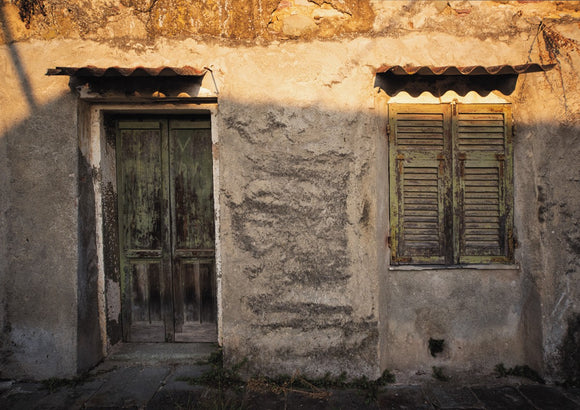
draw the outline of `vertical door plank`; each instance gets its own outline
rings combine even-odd
[[[168,264],[163,262],[164,244],[168,238],[164,221],[165,195],[163,191],[162,128],[160,121],[132,121],[118,120],[117,125],[117,166],[121,272],[123,276],[122,281],[123,326],[124,340],[129,341],[146,342],[153,341],[160,342],[165,340],[165,324],[161,302],[163,295],[163,282],[162,273]]]
[[[136,263],[132,265],[133,270],[132,283],[132,320],[134,322],[144,322],[149,321],[148,309],[148,301],[149,297],[148,292],[148,268],[147,264],[138,264]]]
[[[200,301],[200,317],[202,323],[210,323],[215,321],[215,290],[214,292],[215,287],[213,278],[215,277],[214,270],[214,265],[213,261],[205,261],[205,263],[201,262],[198,264],[199,268],[200,288],[200,292],[201,296]]]
[[[172,137],[172,174],[173,192],[172,199],[174,203],[175,217],[175,249],[214,249],[214,223],[212,161],[211,133],[209,129],[175,129],[171,131]]]

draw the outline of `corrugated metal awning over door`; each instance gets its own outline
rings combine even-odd
[[[214,80],[213,84],[215,92],[201,87],[203,76],[211,69],[205,68],[201,69],[189,66],[177,67],[166,66],[154,67],[121,67],[117,66],[101,67],[88,65],[80,67],[59,67],[48,69],[46,75],[53,76],[70,76],[70,88],[77,91],[81,98],[94,101],[103,100],[108,102],[115,101],[151,101],[156,102],[173,100],[181,102],[194,101],[217,101],[217,86]]]
[[[133,67],[120,67],[116,66],[108,67],[98,67],[89,65],[81,67],[57,67],[53,69],[48,69],[46,75],[52,76],[57,75],[64,75],[74,77],[95,77],[99,78],[104,77],[191,77],[201,77],[208,71],[205,69],[200,69],[189,66],[177,67],[162,66],[160,67],[145,67],[141,66]]]

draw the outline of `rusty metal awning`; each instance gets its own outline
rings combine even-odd
[[[167,66],[153,67],[136,66],[132,67],[121,67],[117,66],[101,67],[88,65],[79,67],[59,67],[48,69],[45,75],[52,76],[70,76],[69,87],[83,100],[111,102],[115,101],[126,102],[130,101],[145,102],[167,102],[171,101],[188,102],[217,102],[217,86],[214,79],[216,93],[212,92],[202,86],[204,76],[207,72],[211,73],[211,69],[206,67],[202,69],[190,66],[174,67]]]
[[[473,90],[484,97],[496,89],[505,95],[509,95],[514,92],[519,75],[537,72],[545,72],[554,68],[555,64],[546,64],[529,63],[520,65],[474,66],[438,66],[384,65],[376,70],[375,86],[385,91],[389,96],[393,96],[402,91],[408,92],[413,98],[427,91],[435,96],[440,96],[451,90],[463,96]]]
[[[57,67],[53,69],[48,69],[46,75],[54,76],[61,75],[75,77],[101,78],[106,77],[169,77],[201,77],[206,73],[207,69],[200,69],[189,66],[177,67],[170,67],[166,66],[158,67],[145,67],[141,66],[133,67],[98,67],[89,65],[81,67]]]
[[[517,75],[538,72],[544,72],[552,69],[556,64],[547,64],[527,63],[529,64],[515,65],[481,66],[413,66],[407,65],[403,66],[397,65],[384,65],[376,70],[376,74],[389,74],[399,76],[409,76],[413,75],[420,76],[474,76]]]

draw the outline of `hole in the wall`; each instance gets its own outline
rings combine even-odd
[[[437,355],[438,354],[443,352],[445,345],[445,340],[443,339],[436,339],[430,338],[428,342],[428,348],[430,353],[432,357],[436,357]]]

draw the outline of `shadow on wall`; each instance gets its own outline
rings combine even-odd
[[[6,201],[5,222],[7,260],[5,277],[0,278],[5,294],[2,304],[6,307],[0,356],[4,371],[16,375],[42,377],[70,375],[95,363],[95,357],[100,354],[101,345],[98,323],[96,253],[94,222],[94,203],[90,169],[78,151],[77,123],[72,120],[71,112],[76,112],[76,98],[69,93],[47,104],[39,105],[12,36],[2,3],[0,7],[0,20],[6,45],[22,91],[31,115],[1,136],[6,147],[6,159],[2,163],[2,172],[7,175],[6,192],[1,193]]]
[[[6,235],[9,240],[7,244],[7,273],[3,284],[6,292],[7,320],[3,329],[9,329],[9,344],[5,346],[11,353],[10,361],[25,363],[20,366],[29,374],[65,375],[76,371],[76,361],[86,354],[100,353],[100,337],[98,325],[96,251],[94,221],[94,201],[92,197],[92,171],[78,152],[78,136],[76,123],[71,121],[71,113],[76,111],[75,97],[68,95],[48,104],[37,107],[27,119],[16,125],[2,136],[6,145],[6,159],[4,166],[10,177],[7,185]],[[41,368],[53,368],[53,373],[48,374]],[[77,349],[77,337],[82,348]]]
[[[348,252],[353,240],[375,241],[375,205],[377,200],[363,187],[370,184],[377,141],[375,117],[367,112],[341,112],[321,108],[247,104],[229,100],[220,100],[219,132],[223,142],[220,146],[224,293],[229,300],[224,312],[226,353],[235,359],[246,356],[258,366],[274,371],[289,360],[298,368],[318,372],[332,369],[353,370],[376,366],[376,349],[381,331],[377,315],[361,316],[354,307],[366,300],[374,285],[373,267],[366,266],[370,252],[362,258]],[[69,120],[77,105],[74,95],[68,95],[36,108],[30,117],[17,124],[1,137],[6,141],[9,174],[7,224],[8,277],[4,278],[9,322],[3,328],[9,342],[2,347],[7,356],[6,371],[48,376],[66,375],[88,367],[100,359],[101,349],[97,297],[97,261],[95,237],[95,205],[91,183],[96,173],[78,152],[78,127]],[[578,349],[577,339],[567,337],[562,358],[574,357]],[[561,146],[562,164],[572,164],[577,158]],[[557,222],[561,227],[579,215],[573,213]],[[397,307],[391,305],[387,315],[397,315]],[[569,129],[566,133],[578,133],[579,129]],[[452,345],[453,335],[444,337]],[[245,323],[234,330],[233,323]]]

